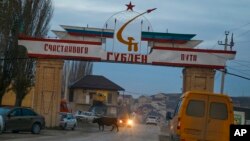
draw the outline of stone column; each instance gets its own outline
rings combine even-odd
[[[214,69],[202,68],[188,67],[183,69],[183,92],[189,91],[192,90],[198,90],[212,92],[214,91],[214,81],[215,71]]]
[[[36,75],[35,88],[34,101],[33,106],[34,104],[34,110],[45,117],[46,125],[46,127],[54,127],[59,125],[59,112],[60,108],[61,92],[61,82],[62,70],[64,62],[63,60],[42,59],[38,59],[36,67]]]

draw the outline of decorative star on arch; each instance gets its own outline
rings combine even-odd
[[[126,4],[127,8],[127,12],[129,10],[133,11],[133,7],[136,5],[132,5],[131,0],[129,4]]]

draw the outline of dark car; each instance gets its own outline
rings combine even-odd
[[[135,124],[134,123],[130,115],[126,113],[124,114],[120,114],[122,115],[118,116],[118,125],[121,127],[131,127]]]
[[[43,116],[39,115],[30,108],[18,107],[0,107],[0,115],[2,115],[4,123],[4,131],[10,131],[14,132],[25,131],[30,131],[34,134],[39,134],[42,128],[43,130],[45,126],[45,120]]]
[[[118,125],[121,127],[133,127],[134,123],[132,119],[130,118],[119,118],[118,121]]]

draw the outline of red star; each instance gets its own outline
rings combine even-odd
[[[133,11],[133,7],[136,5],[132,5],[131,0],[129,4],[126,4],[127,8],[127,12],[129,10]]]

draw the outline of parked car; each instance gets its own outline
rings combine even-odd
[[[77,125],[77,121],[75,117],[74,117],[72,113],[60,113],[60,127],[63,129],[70,129],[75,130],[75,129]]]
[[[152,124],[157,125],[157,117],[153,116],[149,116],[148,118],[147,116],[146,123],[147,124]]]
[[[39,134],[41,130],[45,128],[45,121],[44,117],[40,115],[35,112],[30,108],[18,107],[0,107],[0,115],[2,116],[4,124],[4,131],[10,131],[14,132],[25,131],[30,131],[34,134]]]
[[[99,117],[94,114],[96,113],[84,111],[77,111],[75,115],[75,117],[79,120],[87,122],[92,122],[94,118],[95,118]]]
[[[3,131],[4,127],[3,128],[4,125],[2,115],[0,115],[0,135]]]

